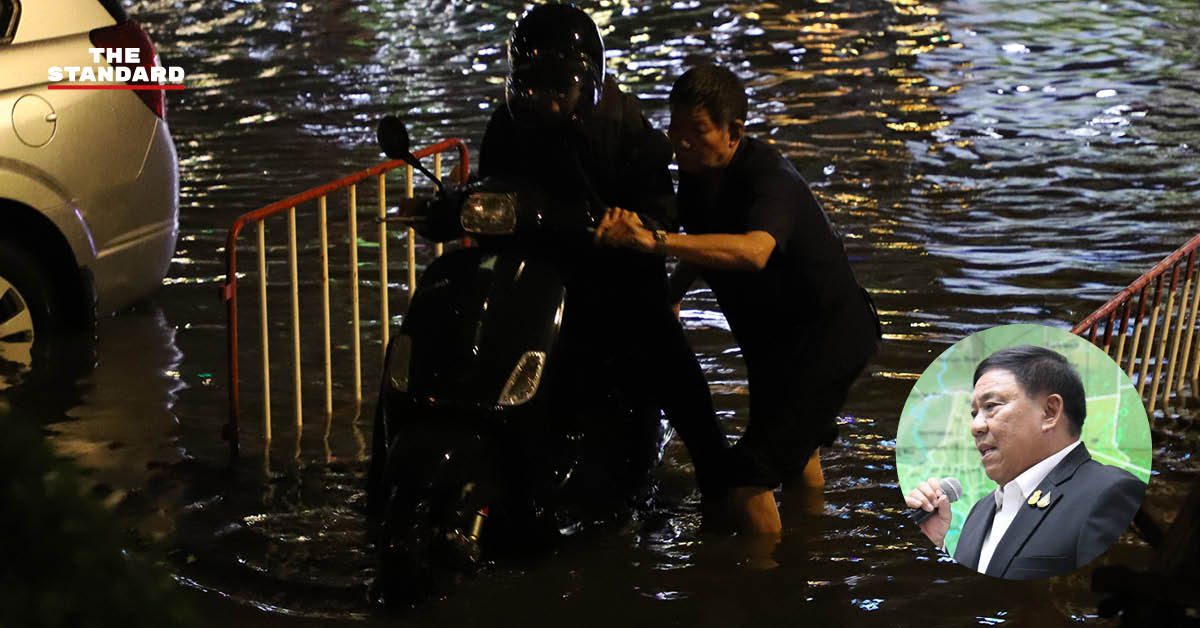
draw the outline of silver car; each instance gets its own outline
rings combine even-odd
[[[164,90],[50,89],[53,68],[107,66],[107,59],[97,64],[89,48],[139,48],[141,67],[158,64],[152,41],[135,21],[130,20],[117,0],[0,0],[0,359],[28,364],[37,338],[48,338],[53,330],[113,313],[146,296],[161,284],[173,254],[178,228],[178,181],[176,152],[167,126]]]

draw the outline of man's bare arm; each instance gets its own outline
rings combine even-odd
[[[725,269],[758,271],[765,267],[776,244],[774,237],[765,231],[753,231],[742,234],[709,234],[695,235],[668,233],[662,245],[655,241],[653,232],[645,228],[635,213],[618,208],[611,208],[595,231],[596,240],[619,246],[676,256],[682,261],[699,266]]]
[[[664,243],[656,249],[658,252],[679,257],[682,261],[700,266],[724,269],[757,271],[764,269],[775,246],[775,239],[767,231],[752,231],[744,234],[705,234],[699,235],[677,234],[667,234]]]

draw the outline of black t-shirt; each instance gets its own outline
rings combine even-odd
[[[847,369],[862,365],[875,351],[878,334],[873,312],[850,267],[840,237],[801,175],[775,148],[746,136],[716,183],[682,173],[679,188],[679,204],[683,225],[690,234],[768,232],[777,242],[764,269],[758,272],[704,268],[701,274],[713,290],[752,373],[782,366],[780,362],[812,364],[833,360]]]

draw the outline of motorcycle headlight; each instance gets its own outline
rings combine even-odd
[[[460,214],[460,222],[465,232],[486,235],[504,235],[513,233],[517,223],[516,199],[514,194],[480,192],[469,195],[463,204]]]
[[[504,406],[511,406],[523,404],[531,399],[537,391],[545,362],[546,353],[535,351],[530,351],[523,354],[510,376],[498,400],[498,404]]]
[[[401,392],[407,392],[409,383],[409,371],[412,348],[411,338],[402,333],[396,335],[392,340],[387,367],[387,378],[394,389]]]

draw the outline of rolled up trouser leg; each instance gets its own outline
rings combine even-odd
[[[837,418],[851,386],[866,366],[862,364],[849,369],[790,368],[781,373],[754,374],[750,378],[750,420],[743,437],[730,451],[728,466],[731,485],[775,487],[802,475],[805,466],[817,447],[832,445],[838,434]]]

